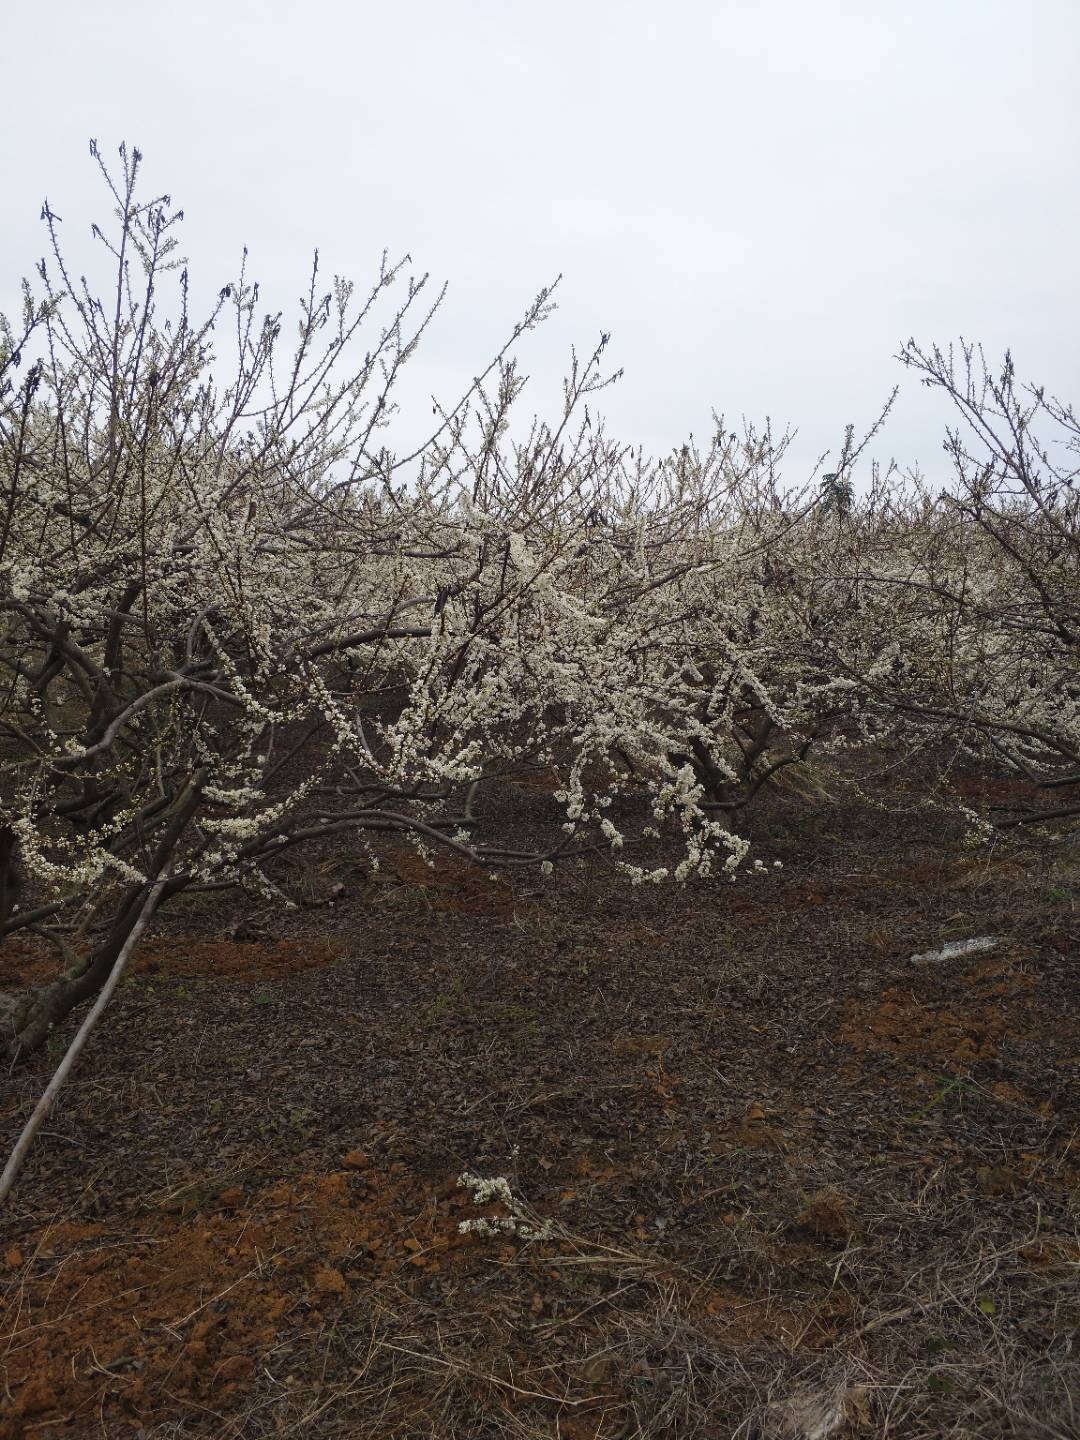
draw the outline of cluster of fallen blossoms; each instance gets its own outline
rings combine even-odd
[[[607,340],[570,369],[560,414],[515,431],[522,381],[510,348],[545,318],[551,292],[537,296],[494,361],[454,408],[435,407],[429,439],[403,456],[389,449],[396,383],[437,310],[426,282],[385,261],[366,295],[313,267],[293,352],[283,354],[281,316],[260,313],[258,288],[242,269],[202,324],[192,321],[169,199],[137,199],[138,155],[124,151],[119,177],[100,166],[117,204],[118,233],[105,238],[114,288],[103,299],[72,278],[47,206],[50,254],[26,294],[21,326],[0,331],[0,779],[0,937],[32,924],[80,953],[55,984],[8,1007],[7,1051],[31,1050],[65,1012],[97,991],[153,893],[158,904],[187,889],[240,885],[287,904],[277,859],[285,850],[326,837],[396,831],[426,852],[447,847],[486,866],[554,865],[595,846],[609,848],[631,882],[734,877],[751,853],[743,817],[761,788],[834,751],[903,745],[987,759],[1067,792],[1079,764],[1076,498],[1067,479],[1045,480],[1046,455],[998,456],[976,476],[957,447],[958,487],[934,499],[920,481],[880,480],[859,500],[846,480],[859,454],[847,439],[831,485],[785,492],[778,479],[786,441],[716,423],[710,442],[655,461],[608,439],[595,414]],[[483,830],[483,786],[525,762],[555,769],[561,818],[538,850],[516,851]],[[633,843],[662,833],[680,838],[680,858],[669,868],[635,864]],[[648,797],[647,820],[631,833],[614,801],[627,792]]]
[[[457,1185],[470,1191],[473,1205],[479,1207],[499,1206],[507,1213],[472,1217],[459,1222],[459,1233],[474,1234],[482,1238],[497,1238],[514,1237],[528,1241],[542,1241],[551,1239],[562,1233],[561,1228],[549,1220],[542,1220],[528,1209],[514,1194],[508,1179],[504,1176],[482,1177],[470,1171],[464,1171],[458,1176]]]

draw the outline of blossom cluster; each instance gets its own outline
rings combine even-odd
[[[471,1191],[473,1204],[478,1207],[499,1203],[506,1211],[504,1215],[471,1217],[459,1223],[459,1232],[463,1234],[475,1234],[483,1238],[515,1237],[525,1240],[538,1241],[549,1240],[559,1233],[558,1227],[551,1221],[543,1221],[532,1215],[514,1194],[508,1180],[502,1176],[485,1178],[466,1170],[458,1178],[457,1185]]]

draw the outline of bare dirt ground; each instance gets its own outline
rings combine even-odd
[[[429,871],[413,853],[385,847],[380,871],[341,851],[294,859],[290,885],[306,904],[285,916],[240,900],[190,899],[162,917],[29,1160],[0,1241],[0,1437],[497,1437],[627,1440],[639,1437],[1076,1437],[1080,1431],[1080,1026],[1077,1020],[1080,845],[966,850],[952,821],[898,802],[890,810],[774,795],[752,816],[755,851],[770,873],[677,888],[630,887],[598,856],[546,879],[532,872],[495,879],[448,858]],[[504,1176],[534,1232],[461,1233],[463,1219],[512,1220],[505,1197],[477,1207],[459,1175]],[[11,1143],[57,1053],[2,1078],[0,1116]],[[506,785],[488,815],[526,829],[552,802],[539,783]],[[29,980],[55,962],[46,952],[8,945],[0,981]],[[913,964],[912,954],[985,934],[1001,940],[985,953]]]

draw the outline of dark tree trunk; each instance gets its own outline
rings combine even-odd
[[[20,1001],[3,1005],[0,1055],[11,1062],[27,1056],[43,1044],[53,1027],[67,1016],[75,1007],[99,993],[124,945],[138,921],[150,891],[172,862],[178,844],[201,801],[202,772],[198,772],[187,785],[156,847],[143,882],[130,887],[120,900],[108,935],[88,957],[81,958],[50,983]],[[159,905],[187,887],[191,879],[183,875],[169,878],[161,891]]]
[[[18,902],[22,887],[22,878],[18,855],[18,844],[14,831],[7,826],[0,826],[0,929],[6,924]]]
[[[91,954],[72,965],[53,981],[35,992],[15,1007],[5,1027],[7,1031],[0,1054],[11,1061],[23,1058],[44,1043],[50,1031],[78,1005],[96,995],[106,980],[124,944],[138,920],[152,883],[132,887],[125,896],[119,912],[107,937]],[[185,882],[175,882],[163,888],[162,901],[183,888]]]

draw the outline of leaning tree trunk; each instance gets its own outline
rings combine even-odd
[[[158,890],[155,909],[190,884],[188,876],[173,876],[159,886],[159,879],[170,864],[185,830],[201,801],[201,776],[196,776],[187,786],[153,854],[145,880],[128,888],[122,897],[107,936],[88,956],[82,957],[51,982],[13,1005],[7,1000],[0,1044],[0,1057],[12,1062],[31,1054],[45,1041],[51,1030],[77,1006],[97,995],[107,980],[116,961],[140,919],[150,893]]]
[[[32,994],[14,1009],[7,1022],[7,1033],[0,1055],[9,1060],[17,1060],[33,1052],[45,1041],[53,1027],[81,1003],[97,995],[108,978],[116,961],[138,922],[154,883],[148,880],[145,884],[131,887],[125,895],[116,918],[105,940],[88,956],[71,965],[54,980]],[[182,883],[172,882],[162,887],[162,901],[184,887]]]
[[[8,1199],[34,1138],[48,1117],[59,1091],[72,1071],[80,1054],[118,985],[126,965],[166,888],[167,880],[163,876],[148,891],[140,907],[138,915],[94,1004],[87,1015],[22,1131],[0,1175],[0,1206]]]

